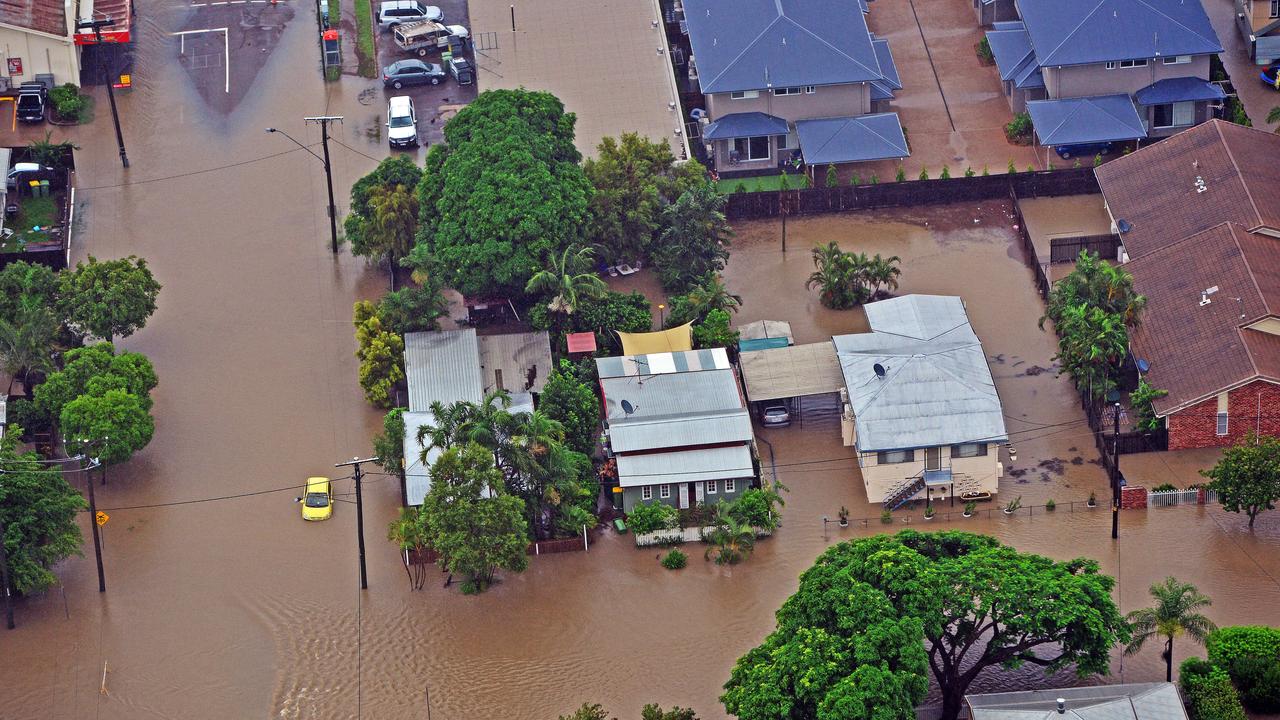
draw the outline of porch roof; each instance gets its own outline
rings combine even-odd
[[[1225,93],[1219,85],[1199,78],[1189,77],[1179,77],[1160,80],[1137,91],[1134,96],[1138,103],[1145,106],[1177,102],[1220,100],[1225,99]]]
[[[910,153],[897,113],[880,113],[853,117],[829,118],[797,121],[796,126],[802,153],[806,162],[811,165],[844,163],[908,157]]]
[[[1036,101],[1027,102],[1027,109],[1041,145],[1056,146],[1133,140],[1146,137],[1147,131],[1130,96],[1125,94]]]
[[[788,125],[785,119],[759,112],[746,112],[726,115],[707,125],[702,136],[708,140],[713,140],[772,135],[784,135],[788,133]]]

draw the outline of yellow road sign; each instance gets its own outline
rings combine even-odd
[[[99,511],[96,513],[95,520],[98,526],[104,526],[108,522],[110,518],[107,512]]]

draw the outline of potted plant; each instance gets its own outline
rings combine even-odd
[[[1048,499],[1045,504],[1046,511],[1051,512],[1056,509],[1056,502],[1052,499]]]
[[[890,510],[887,509],[882,511],[881,516],[881,522],[885,524],[892,523],[892,515]]]
[[[972,517],[975,511],[976,506],[975,502],[970,501],[965,504],[963,512],[963,517],[967,518]]]
[[[1008,515],[1012,514],[1018,510],[1021,506],[1021,496],[1018,497],[1007,503],[1004,509],[1004,513]]]
[[[925,520],[932,520],[935,514],[934,506],[930,505],[925,508],[924,515]]]
[[[849,512],[847,508],[842,505],[838,513],[840,527],[848,527],[848,518]]]
[[[1096,500],[1096,496],[1094,492],[1090,492],[1087,502],[1087,507],[1096,507],[1097,503]]]

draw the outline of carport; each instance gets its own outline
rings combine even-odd
[[[891,112],[852,117],[823,118],[796,121],[796,130],[802,154],[809,169],[811,181],[816,181],[814,167],[890,159],[904,159],[910,154],[898,115]]]
[[[739,363],[748,401],[757,407],[769,401],[782,401],[774,404],[786,404],[792,412],[801,417],[802,398],[808,396],[838,393],[844,386],[844,378],[834,346],[830,341],[742,352],[739,357]]]
[[[1049,153],[1054,147],[1137,140],[1147,137],[1147,130],[1131,97],[1126,94],[1048,100],[1029,101],[1027,107],[1039,144],[1046,147],[1046,166],[1049,162]]]

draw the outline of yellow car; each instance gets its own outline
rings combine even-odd
[[[333,509],[333,502],[331,480],[326,477],[312,477],[307,480],[304,498],[301,498],[302,510],[303,520],[314,521],[328,520],[332,515]]]

